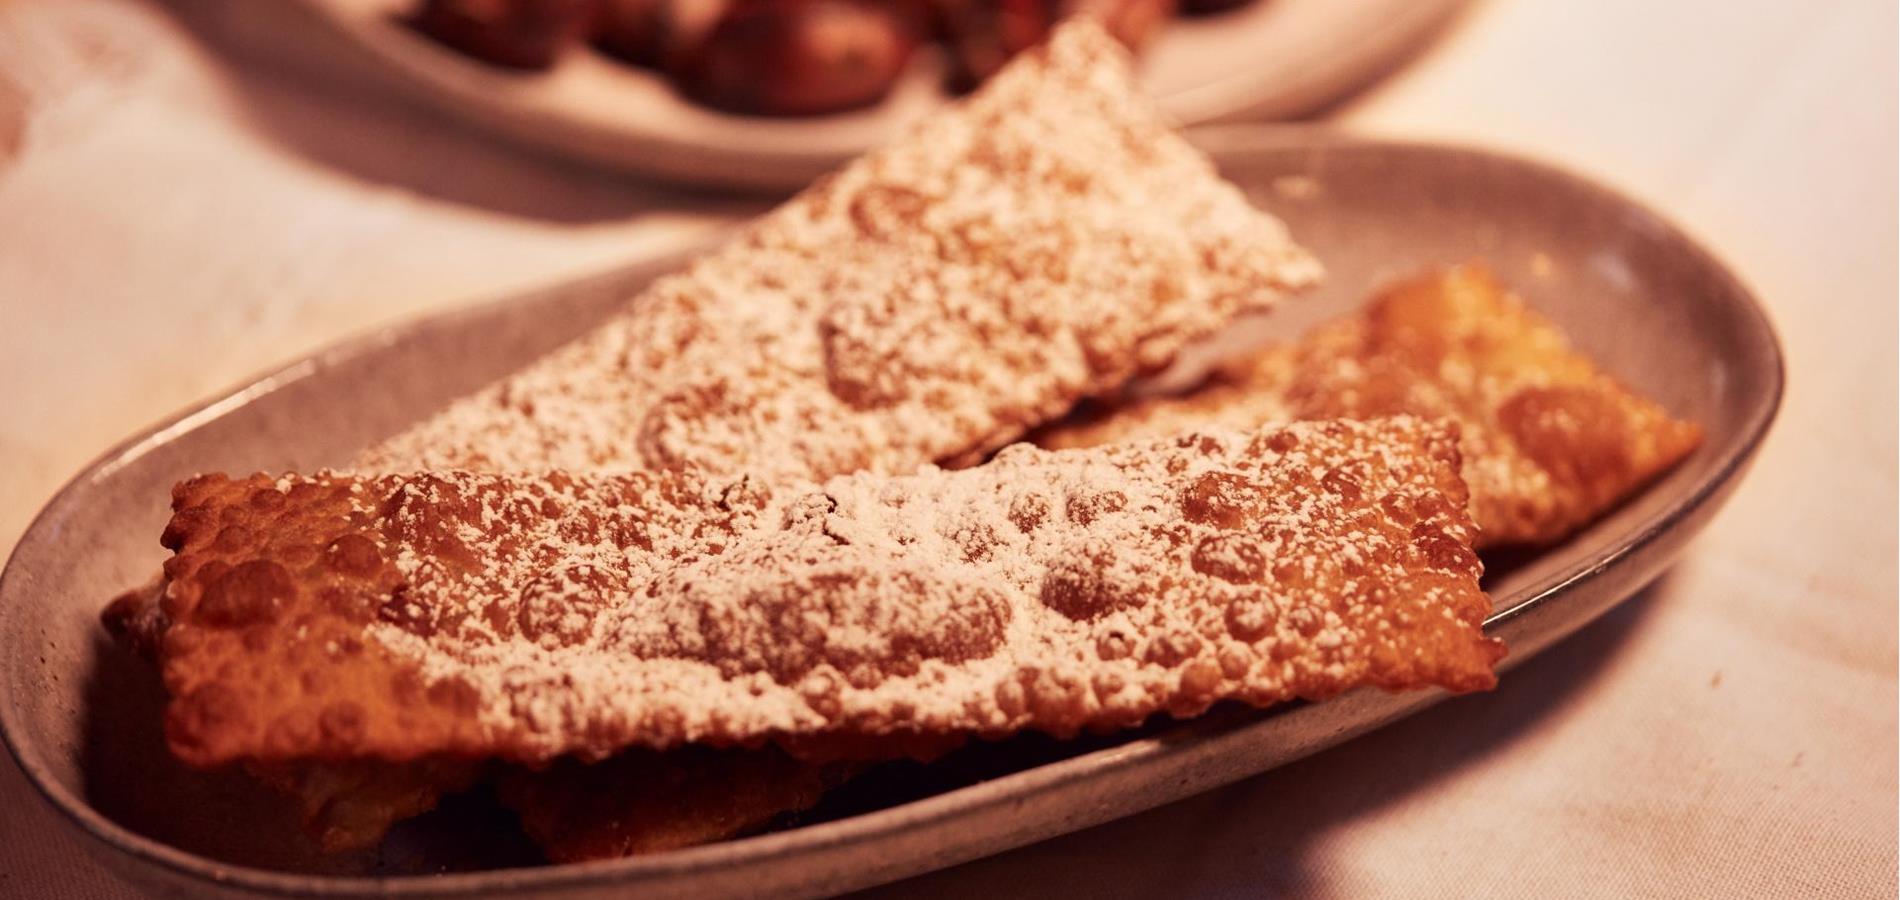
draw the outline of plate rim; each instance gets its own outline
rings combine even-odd
[[[38,748],[23,740],[15,690],[0,696],[0,740],[35,791],[97,845],[207,888],[234,888],[263,895],[342,897],[438,897],[608,886],[625,879],[629,887],[666,874],[716,870],[732,862],[763,863],[851,843],[873,833],[907,830],[1019,800],[1081,778],[1092,779],[1204,743],[1168,738],[1198,728],[1218,736],[1322,705],[1300,703],[1262,711],[1241,724],[1186,719],[1159,735],[1145,736],[887,808],[833,821],[646,856],[572,864],[425,875],[377,876],[309,875],[220,862],[143,836],[109,819],[55,779]],[[1511,628],[1677,528],[1734,487],[1760,449],[1780,410],[1786,387],[1786,354],[1765,305],[1733,269],[1687,231],[1631,196],[1559,165],[1493,148],[1438,141],[1394,139],[1317,127],[1238,125],[1197,130],[1196,141],[1220,164],[1224,157],[1299,148],[1320,151],[1342,148],[1472,156],[1508,165],[1603,196],[1666,236],[1702,270],[1718,278],[1765,357],[1760,372],[1768,389],[1749,406],[1732,443],[1722,448],[1707,477],[1641,523],[1628,537],[1522,589],[1524,599],[1487,617],[1486,631]],[[498,308],[625,277],[629,271],[692,256],[700,246],[635,258],[606,272],[411,317],[359,331],[151,425],[98,455],[60,488],[33,517],[0,573],[0,617],[5,617],[24,574],[16,569],[23,548],[50,539],[41,533],[71,495],[203,423],[309,375],[381,347],[419,329],[484,315]],[[1409,693],[1410,703],[1366,731],[1414,713],[1448,696],[1437,690]],[[1532,656],[1539,647],[1510,659],[1507,665]],[[1333,705],[1368,688],[1326,702]]]

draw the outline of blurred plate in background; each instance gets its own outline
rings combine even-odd
[[[683,99],[658,75],[580,48],[547,72],[522,72],[496,68],[451,51],[412,31],[397,19],[413,5],[409,0],[301,0],[278,8],[308,14],[387,69],[417,98],[500,136],[603,166],[708,186],[791,190],[885,140],[906,123],[945,102],[940,61],[926,53],[884,102],[870,109],[807,119],[742,116],[719,112]],[[1142,54],[1143,81],[1169,114],[1186,124],[1245,118],[1287,119],[1311,112],[1372,80],[1423,42],[1462,2],[1458,0],[1265,0],[1225,15],[1172,22]]]

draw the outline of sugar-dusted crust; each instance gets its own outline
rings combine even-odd
[[[649,288],[623,313],[592,334],[363,455],[360,470],[629,471],[691,462],[702,470],[774,481],[865,471],[896,471],[995,449],[1087,397],[1112,392],[1132,376],[1167,364],[1184,345],[1317,280],[1321,270],[1274,218],[1254,208],[1201,154],[1172,133],[1132,83],[1127,54],[1092,21],[1064,27],[1046,48],[1012,65],[965,103],[928,119],[893,145],[868,154],[758,221],[734,243]]]
[[[677,472],[592,477],[487,475],[203,477],[179,486],[170,528],[163,671],[172,696],[167,729],[174,751],[191,763],[459,755],[537,761],[568,753],[598,759],[627,746],[730,745],[771,739],[795,750],[869,737],[1041,730],[1058,734],[1131,725],[1158,711],[1190,716],[1221,698],[1260,704],[1328,696],[1353,686],[1488,688],[1501,647],[1479,628],[1486,613],[1453,433],[1414,419],[1304,423],[1249,435],[1213,432],[1156,443],[1054,453],[1018,446],[976,470],[836,477],[820,486],[775,487]]]
[[[1318,329],[1294,344],[1269,349],[1216,374],[1208,384],[1184,396],[1150,399],[1043,430],[1033,438],[1045,447],[1084,447],[1208,427],[1249,428],[1269,422],[1405,414],[1456,419],[1461,425],[1461,449],[1481,546],[1554,542],[1585,524],[1684,458],[1700,444],[1701,430],[1620,384],[1573,349],[1557,328],[1505,289],[1481,266],[1466,264],[1388,288],[1360,314]]]

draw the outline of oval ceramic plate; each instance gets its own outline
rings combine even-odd
[[[867,110],[809,119],[733,116],[682,100],[656,75],[578,47],[546,73],[520,73],[488,66],[440,46],[399,23],[396,17],[415,5],[409,0],[301,0],[302,10],[392,72],[418,98],[496,134],[590,162],[699,184],[772,189],[792,189],[891,137],[903,125],[946,101],[938,60],[924,57],[884,103]],[[1460,5],[1462,0],[1261,0],[1250,7],[1220,16],[1176,21],[1155,39],[1142,61],[1145,86],[1177,120],[1191,124],[1244,117],[1287,118],[1313,110],[1369,80],[1423,40]]]
[[[82,474],[52,501],[21,541],[0,583],[0,726],[27,775],[109,865],[129,879],[182,893],[586,897],[636,890],[643,896],[799,895],[847,890],[957,863],[1165,803],[1291,761],[1439,701],[1438,693],[1392,695],[1370,690],[1273,711],[1229,709],[1111,739],[1066,743],[1032,737],[970,749],[932,766],[901,765],[848,787],[794,827],[720,844],[635,859],[571,866],[534,866],[507,818],[477,796],[404,825],[374,853],[327,859],[308,856],[281,803],[240,777],[191,772],[170,761],[157,731],[159,697],[149,671],[106,641],[96,620],[102,602],[156,570],[170,484],[197,471],[303,469],[343,462],[362,446],[573,337],[675,261],[657,260],[599,278],[438,317],[359,339],[294,365],[121,445]],[[1775,413],[1781,388],[1780,356],[1770,327],[1744,287],[1680,232],[1626,199],[1545,166],[1473,151],[1253,128],[1202,136],[1228,174],[1284,219],[1332,270],[1326,288],[1250,329],[1253,337],[1292,333],[1361,301],[1372,287],[1425,266],[1482,258],[1612,372],[1706,428],[1707,442],[1689,460],[1632,501],[1562,545],[1494,567],[1486,581],[1497,607],[1488,627],[1506,640],[1517,663],[1619,603],[1660,572],[1731,491]]]

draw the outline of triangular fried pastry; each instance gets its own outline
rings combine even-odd
[[[908,471],[920,464],[994,450],[1088,397],[1114,391],[1136,374],[1167,365],[1183,346],[1318,280],[1319,265],[1166,125],[1133,84],[1125,52],[1093,22],[1064,28],[1045,49],[1012,65],[966,102],[923,121],[899,141],[862,157],[753,224],[733,243],[648,288],[626,311],[585,338],[368,452],[357,462],[366,471],[457,469],[488,471],[628,471],[683,464],[771,481],[865,471]]]

